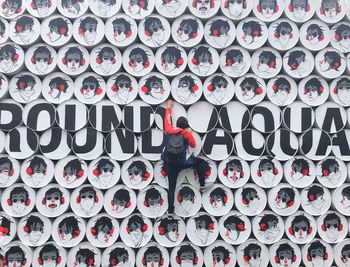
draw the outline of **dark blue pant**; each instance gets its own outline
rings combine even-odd
[[[207,162],[203,159],[195,157],[192,155],[186,162],[182,163],[174,163],[164,162],[164,166],[167,174],[169,183],[168,198],[169,213],[173,213],[174,211],[174,197],[176,186],[178,175],[183,169],[192,168],[196,169],[199,178],[199,182],[201,186],[205,186],[205,174],[208,170],[210,168]]]

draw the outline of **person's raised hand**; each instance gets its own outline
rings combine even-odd
[[[172,108],[173,104],[173,101],[170,99],[168,99],[167,102],[167,108]]]

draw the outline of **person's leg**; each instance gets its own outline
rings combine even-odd
[[[210,167],[208,163],[203,159],[198,157],[194,157],[193,154],[185,163],[185,168],[193,168],[195,169],[197,173],[199,178],[199,182],[201,187],[205,186],[205,177],[207,172],[210,171]]]
[[[168,192],[168,211],[169,213],[173,213],[174,211],[174,198],[177,180],[178,174],[180,171],[178,166],[174,164],[167,164],[166,166],[166,170],[168,178],[169,187]]]

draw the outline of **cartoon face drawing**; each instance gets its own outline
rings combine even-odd
[[[79,204],[82,211],[86,213],[87,215],[91,213],[95,205],[95,203],[98,203],[99,201],[96,190],[92,187],[91,187],[87,186],[89,187],[84,187],[80,190],[78,195],[76,199],[77,204]]]
[[[182,3],[178,0],[162,0],[161,7],[165,9],[170,14],[173,16],[176,16],[179,8],[181,7]]]
[[[349,266],[350,262],[350,245],[348,244],[346,244],[341,250],[341,260],[345,265],[343,266]]]
[[[9,219],[3,216],[0,216],[0,242],[2,242],[7,236],[11,236],[11,225],[13,222]]]
[[[350,79],[349,79],[345,77],[344,78],[340,78],[336,83],[336,85],[333,90],[333,93],[336,94],[337,97],[339,101],[342,105],[346,106],[350,105]]]
[[[350,25],[348,24],[342,23],[337,25],[336,26],[335,31],[334,38],[342,50],[347,52],[350,48]]]
[[[230,251],[226,248],[223,246],[216,246],[218,247],[214,247],[211,253],[212,255],[212,262],[213,266],[221,267],[225,267],[225,265],[229,264],[231,259],[230,258]]]
[[[150,177],[150,173],[148,171],[147,172],[148,168],[145,163],[146,162],[140,161],[133,161],[135,162],[131,163],[127,170],[129,175],[130,183],[134,186],[136,186],[140,184],[144,181],[148,179]]]
[[[177,97],[180,101],[183,104],[187,104],[193,94],[195,97],[196,92],[199,88],[196,84],[194,80],[190,75],[186,75],[186,76],[181,77],[178,82],[176,91]]]
[[[180,25],[177,30],[177,37],[179,41],[184,43],[184,44],[188,41],[197,37],[198,35],[198,30],[199,26],[197,21],[194,19],[185,19],[181,21]]]
[[[13,69],[17,67],[17,63],[16,63],[19,59],[19,55],[16,51],[16,47],[14,45],[8,44],[4,44],[0,49],[0,66],[3,72],[6,73],[10,73]]]
[[[257,38],[262,36],[262,28],[259,22],[255,21],[248,21],[244,23],[242,28],[243,32],[242,40],[248,45],[253,43],[255,40]]]
[[[267,159],[263,158],[259,163],[258,167],[257,176],[261,178],[263,182],[266,186],[270,186],[270,187],[274,185],[275,179],[279,172],[278,169],[275,165],[275,163],[271,160],[273,159],[265,158]]]
[[[67,21],[60,17],[59,17],[51,20],[50,19],[49,26],[49,31],[47,34],[47,35],[51,42],[56,42],[62,38],[67,37],[68,35],[68,30],[69,30]]]
[[[42,200],[42,204],[51,212],[55,212],[59,210],[62,204],[63,205],[65,203],[65,199],[62,192],[59,188],[55,187],[53,187],[46,191],[44,196]]]
[[[103,47],[98,53],[96,58],[96,62],[101,70],[105,75],[109,75],[111,71],[114,64],[116,64],[116,55],[114,51],[111,47]]]
[[[295,202],[295,193],[293,189],[288,187],[283,187],[285,188],[281,188],[277,193],[275,201],[275,205],[277,209],[285,209],[293,206]]]
[[[94,44],[95,40],[97,36],[97,31],[98,21],[93,17],[88,16],[84,18],[80,21],[79,29],[78,27],[79,34],[87,44],[91,45]]]
[[[348,186],[343,188],[341,194],[342,198],[340,202],[343,207],[343,208],[347,209],[350,208],[350,187]]]
[[[38,46],[34,51],[33,55],[31,59],[32,64],[35,65],[35,68],[38,73],[39,74],[43,75],[48,73],[49,65],[52,64],[53,60],[53,56],[51,51],[45,46]]]
[[[306,39],[310,44],[311,45],[316,45],[320,42],[324,40],[324,33],[321,27],[322,26],[320,26],[316,24],[310,24],[307,29],[306,31],[307,31]]]
[[[339,164],[336,159],[331,158],[327,158],[329,159],[324,160],[321,165],[322,174],[320,177],[320,178],[325,180],[331,184],[333,185],[337,185],[339,183],[339,179],[340,179],[342,175],[342,170],[341,172]]]
[[[256,95],[259,95],[263,93],[263,90],[259,82],[256,78],[252,77],[246,77],[241,83],[240,85],[241,89],[241,94],[244,101],[249,101],[253,99]]]
[[[81,11],[82,13],[81,5],[84,5],[84,0],[62,0],[61,3],[62,9],[63,7],[65,11],[73,15],[78,15]]]
[[[26,254],[21,247],[16,246],[12,246],[11,248],[7,250],[4,257],[6,262],[7,262],[7,266],[12,267],[25,267],[27,262],[27,259]]]
[[[330,19],[334,19],[339,13],[341,13],[342,8],[338,0],[321,0],[321,2],[320,13],[326,17]]]
[[[233,216],[230,216],[225,220],[223,225],[226,230],[225,237],[234,242],[236,242],[240,236],[241,232],[245,231],[246,230],[245,226],[245,222],[237,216],[235,215],[231,215]]]
[[[141,87],[141,91],[145,94],[150,96],[156,99],[162,99],[165,92],[165,91],[163,83],[163,79],[159,78],[158,76],[152,75],[146,79],[145,84]]]
[[[231,30],[231,26],[227,20],[219,19],[215,19],[211,24],[209,30],[209,35],[214,42],[218,47],[222,48],[226,47],[229,40],[230,39],[229,32]]]
[[[182,267],[194,267],[198,262],[198,258],[196,250],[190,245],[185,244],[187,245],[182,245],[178,251],[177,250],[176,258],[176,262]]]
[[[97,163],[94,170],[93,169],[93,174],[96,178],[96,180],[99,184],[102,187],[107,188],[111,185],[113,178],[115,170],[115,167],[113,163],[109,159],[101,158]]]
[[[274,34],[274,36],[282,47],[286,48],[288,45],[290,41],[290,40],[293,36],[292,31],[294,30],[289,22],[282,21],[284,22],[279,23],[275,29]]]
[[[332,242],[337,242],[337,241],[339,237],[339,232],[342,231],[343,227],[342,221],[341,220],[339,216],[335,213],[329,213],[324,217],[323,222],[321,226],[322,231],[325,232],[326,235],[328,239]]]
[[[16,187],[14,187],[11,191],[9,197],[7,201],[7,204],[11,207],[13,212],[18,215],[22,214],[25,211],[26,207],[30,205],[31,201],[29,197],[29,193],[24,187],[20,186]]]
[[[8,158],[10,157],[3,156],[1,157],[0,158],[0,186],[5,186],[9,180],[12,175],[13,177],[14,173],[14,167],[12,161]]]
[[[95,262],[95,252],[87,248],[79,248],[75,256],[74,267],[87,267],[94,266]]]
[[[150,66],[150,63],[148,54],[141,48],[139,48],[137,47],[132,50],[129,55],[129,65],[132,69],[134,72],[138,73],[147,68]]]
[[[296,260],[297,258],[294,248],[287,243],[283,243],[276,249],[275,262],[277,264],[279,264],[279,266],[287,267],[292,266],[292,265]]]
[[[215,4],[214,0],[192,0],[192,5],[200,15],[204,15],[208,13],[210,10],[210,9],[214,8]]]
[[[74,73],[78,71],[80,68],[80,67],[85,65],[85,59],[83,54],[79,48],[77,47],[70,47],[65,53],[63,58],[62,59],[63,64],[66,65],[67,69],[72,72]]]
[[[213,209],[217,211],[221,210],[226,204],[228,200],[228,196],[226,191],[220,187],[218,187],[211,191],[209,197],[209,201]]]
[[[226,100],[225,99],[227,92],[228,82],[226,78],[222,76],[216,75],[218,76],[214,76],[209,82],[209,84],[207,88],[210,93],[210,94],[212,97],[214,102],[220,105],[221,104]]]
[[[237,19],[241,17],[244,10],[245,9],[247,8],[247,0],[228,0],[224,2],[224,7],[228,9],[228,12],[232,17]]]
[[[26,169],[26,173],[31,179],[34,186],[40,186],[43,181],[45,178],[47,171],[47,164],[43,158],[35,156],[29,161],[29,165]]]
[[[306,13],[310,11],[310,5],[308,0],[290,0],[290,3],[288,7],[289,11],[293,13],[294,18],[300,21],[304,20],[305,16],[306,18]]]
[[[312,228],[309,219],[303,215],[298,215],[292,220],[291,225],[288,230],[291,235],[294,236],[297,241],[301,242],[305,242],[310,234],[312,233]]]
[[[109,217],[103,216],[99,218],[98,218],[95,223],[93,227],[90,230],[93,237],[102,244],[108,244],[111,237],[112,237],[114,230],[113,222],[112,221]]]
[[[98,0],[97,3],[98,10],[101,16],[103,17],[107,17],[112,9],[115,4],[116,6],[116,0]]]
[[[180,236],[179,229],[179,223],[180,221],[178,219],[171,217],[167,218],[162,218],[159,224],[158,229],[159,234],[164,236],[165,237],[171,242],[176,243],[178,240]]]
[[[244,71],[246,66],[246,64],[244,61],[244,57],[242,53],[239,49],[229,49],[226,54],[226,58],[225,63],[227,68],[228,68],[237,76],[241,75]]]
[[[56,77],[49,81],[49,89],[48,93],[52,98],[53,99],[60,99],[61,95],[67,92],[69,86],[68,81],[63,78],[59,77]]]
[[[80,230],[81,232],[79,225],[79,220],[77,219],[73,216],[69,216],[65,218],[58,224],[58,234],[60,242],[64,243],[65,244],[71,241],[71,240],[80,236]]]
[[[75,182],[76,180],[84,176],[83,163],[78,159],[74,159],[70,161],[64,166],[63,172],[63,176],[64,180],[67,184],[71,184]]]
[[[147,0],[129,0],[130,5],[127,8],[128,12],[133,16],[141,16],[142,11],[147,10],[148,10],[149,1]]]
[[[22,4],[22,0],[5,0],[2,5],[3,13],[4,16],[7,17],[11,17],[22,12],[23,12]]]
[[[301,77],[305,77],[305,73],[310,73],[311,63],[306,57],[306,53],[304,51],[300,50],[295,50],[289,53],[288,61],[287,63],[290,68],[291,71],[296,71],[300,78]]]
[[[24,231],[28,236],[28,238],[31,244],[36,245],[37,245],[41,238],[43,234],[44,230],[44,223],[41,218],[35,215],[30,215],[26,220],[25,222]]]
[[[259,245],[252,243],[245,247],[243,251],[243,258],[244,260],[249,266],[254,267],[259,267],[262,265],[260,265],[262,261],[262,254],[261,256],[262,249]]]
[[[130,266],[129,258],[129,254],[128,252],[125,248],[117,247],[111,251],[109,255],[109,263],[111,267],[113,266],[122,267],[126,267]]]
[[[113,35],[114,39],[118,44],[118,42],[122,42],[124,41],[132,35],[131,25],[129,21],[128,21],[124,18],[117,18],[112,22],[113,28]]]
[[[184,187],[180,189],[177,196],[177,200],[182,210],[185,214],[190,214],[194,206],[195,197],[195,193],[191,188],[187,187]]]
[[[164,204],[164,200],[162,197],[161,193],[155,188],[152,187],[146,191],[145,195],[144,206],[147,207],[150,212],[155,216],[159,216],[161,212],[162,206]]]
[[[268,213],[262,216],[259,222],[259,229],[258,233],[263,240],[267,243],[271,243],[276,242],[280,234],[281,230],[278,225],[279,221],[279,218],[273,214]]]
[[[31,40],[32,37],[35,36],[36,33],[34,29],[34,20],[32,17],[26,16],[21,16],[16,22],[14,26],[15,30],[15,32],[21,41],[25,44],[29,44]]]
[[[319,212],[323,209],[323,207],[326,203],[325,199],[324,198],[324,190],[321,186],[315,185],[314,185],[310,187],[307,192],[307,197],[309,205],[311,205],[313,209],[314,209]]]
[[[199,46],[198,48],[194,50],[194,52],[192,60],[192,64],[194,64],[196,69],[197,69],[199,74],[202,75],[207,75],[209,72],[213,63],[213,57],[211,52],[208,47],[203,46]]]
[[[111,204],[115,212],[120,213],[131,206],[130,198],[130,194],[129,191],[123,188],[121,188],[115,192],[112,201],[111,199]]]
[[[326,247],[319,241],[318,240],[313,242],[312,242],[308,249],[307,250],[307,260],[310,261],[313,267],[320,266],[324,266],[325,261],[328,259],[328,255]]]
[[[103,90],[102,90],[100,82],[96,77],[92,76],[87,76],[89,77],[84,78],[82,82],[82,87],[80,88],[80,92],[86,100],[87,99],[91,99],[98,95],[102,94]]]
[[[144,266],[149,267],[159,267],[163,265],[164,261],[163,254],[161,250],[156,246],[149,246],[144,253],[142,260],[143,263],[145,263]]]
[[[257,191],[253,188],[249,188],[243,188],[242,193],[242,202],[252,213],[256,213],[259,210],[260,206],[260,198]]]
[[[144,237],[144,232],[146,232],[148,228],[148,226],[145,222],[141,217],[137,215],[133,215],[128,221],[126,230],[128,234],[130,237],[131,241],[134,245],[136,247],[140,247],[142,243],[142,241]]]
[[[56,247],[55,245],[51,244],[45,244],[42,248],[39,253],[38,261],[39,265],[50,267],[55,267],[59,264],[61,263],[62,259],[60,252]]]
[[[155,47],[158,47],[162,45],[165,39],[165,28],[162,23],[160,19],[157,17],[147,17],[144,22],[144,26],[145,34],[146,35],[148,39],[150,39]]]

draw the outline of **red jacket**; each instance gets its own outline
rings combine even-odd
[[[189,146],[193,148],[196,146],[196,142],[191,132],[188,131],[177,127],[173,127],[172,125],[171,118],[171,108],[167,108],[165,113],[164,120],[164,127],[165,133],[170,134],[179,134],[177,133],[183,134],[184,138],[186,138],[188,141]]]

